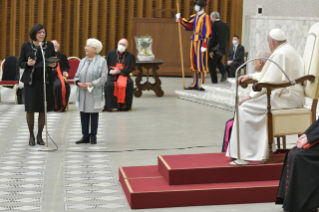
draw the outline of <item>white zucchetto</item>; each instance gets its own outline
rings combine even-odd
[[[269,34],[271,38],[277,41],[285,41],[286,39],[285,33],[280,29],[272,29]]]

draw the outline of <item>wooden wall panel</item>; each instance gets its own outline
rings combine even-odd
[[[8,31],[10,34],[10,40],[9,45],[10,43],[10,49],[9,54],[11,55],[15,55],[15,51],[16,47],[15,43],[16,37],[18,33],[16,26],[17,16],[17,12],[16,14],[17,8],[17,1],[15,0],[11,0],[10,3],[11,3],[10,22],[10,29],[9,27]]]
[[[48,32],[47,39],[50,40],[54,39],[60,41],[60,50],[68,56],[77,56],[81,58],[85,56],[84,48],[86,40],[92,36],[102,41],[103,45],[103,49],[101,53],[103,56],[109,50],[116,49],[119,38],[126,37],[130,43],[130,51],[134,51],[132,43],[134,40],[133,18],[153,18],[153,9],[175,9],[176,0],[0,0],[0,43],[1,47],[0,56],[0,60],[8,56],[19,56],[20,52],[20,48],[23,42],[30,40],[29,33],[32,26],[36,23],[40,23],[45,25]],[[221,15],[221,20],[229,24],[231,35],[236,34],[241,35],[242,19],[242,12],[243,0],[211,0],[205,10],[208,15],[214,11],[219,11]],[[186,18],[195,13],[194,10],[193,0],[179,0],[181,9],[182,17]],[[166,11],[156,11],[155,17],[171,18],[174,19],[174,12]],[[189,39],[187,34],[185,42],[186,48],[189,49]],[[179,54],[173,56],[179,62]],[[185,54],[185,61],[188,61],[189,55]],[[162,32],[165,33],[165,26]]]

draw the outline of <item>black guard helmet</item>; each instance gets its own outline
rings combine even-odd
[[[203,8],[207,6],[207,3],[210,1],[208,0],[194,0],[193,2],[195,6],[196,4]]]

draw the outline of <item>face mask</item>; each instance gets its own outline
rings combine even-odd
[[[194,7],[195,11],[199,12],[200,10],[200,6],[196,5],[195,4],[195,9]]]
[[[118,44],[118,50],[121,54],[122,53],[126,51],[126,47],[125,47],[122,45]]]
[[[232,41],[233,45],[237,45],[237,41],[235,40]]]

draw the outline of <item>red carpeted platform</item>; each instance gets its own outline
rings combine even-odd
[[[228,165],[229,159],[224,157],[224,153],[217,153],[215,154],[173,155],[171,156],[159,156],[159,165],[153,166],[131,167],[123,167],[119,169],[119,178],[125,194],[132,209],[160,208],[169,207],[195,206],[208,205],[237,204],[252,203],[275,202],[281,172],[282,164],[267,164],[253,163],[248,166],[232,166]],[[169,180],[175,183],[175,185],[169,185]]]
[[[225,153],[210,153],[206,154],[198,154],[180,155],[158,156],[158,164],[159,170],[162,175],[170,185],[198,184],[209,183],[236,182],[258,181],[277,180],[280,178],[282,166],[282,163],[264,164],[257,162],[250,162],[250,164],[246,166],[235,166],[229,165],[230,159],[231,158],[225,157]]]

